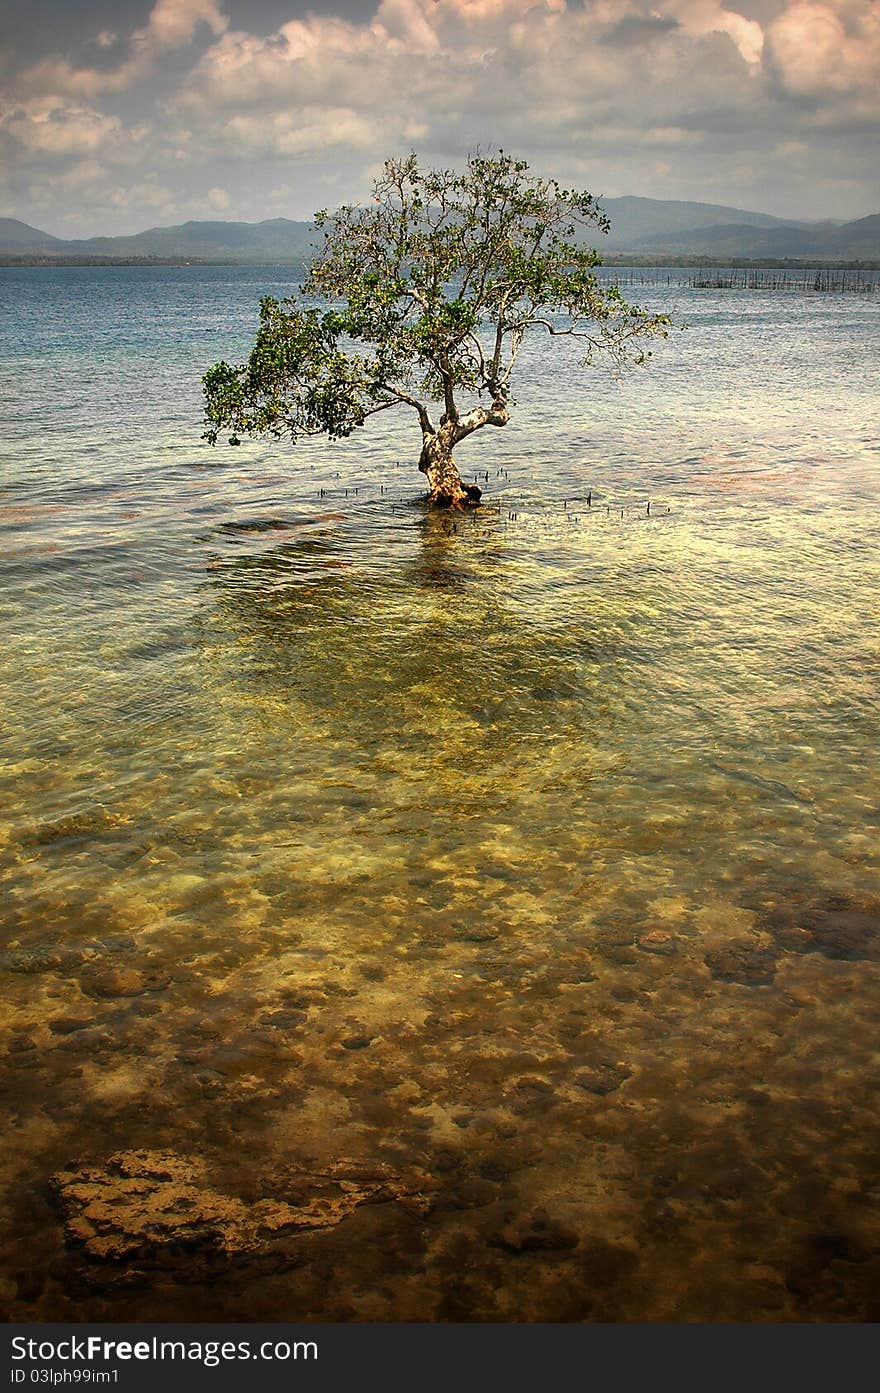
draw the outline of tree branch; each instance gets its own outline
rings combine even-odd
[[[440,355],[437,366],[440,374],[444,393],[445,418],[450,421],[457,421],[459,413],[454,396],[454,389],[453,377],[448,357],[445,353]]]
[[[425,405],[408,393],[401,389],[393,386],[387,386],[386,390],[392,392],[400,401],[408,404],[414,408],[418,414],[421,428],[424,434],[436,435],[436,429]]]
[[[505,426],[509,420],[509,413],[506,402],[506,396],[503,391],[499,391],[493,400],[491,408],[479,407],[475,408],[460,419],[456,425],[454,440],[456,444],[470,434],[486,425]]]

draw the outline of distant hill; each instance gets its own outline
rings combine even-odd
[[[134,235],[61,240],[13,219],[0,219],[0,253],[72,255],[97,258],[136,257],[215,259],[246,262],[299,261],[311,254],[315,246],[316,232],[311,223],[278,218],[257,223],[217,221],[192,221],[176,226],[151,228]]]
[[[757,226],[741,222],[710,225],[677,231],[671,230],[640,237],[636,249],[645,252],[697,255],[738,256],[746,258],[809,258],[824,257],[837,260],[867,260],[880,258],[880,213],[839,225],[834,224]]]
[[[789,220],[715,204],[627,197],[600,200],[612,223],[611,236],[599,239],[602,251],[666,257],[684,255],[755,258],[825,258],[837,260],[880,260],[880,213],[846,223]],[[0,255],[11,257],[139,258],[173,260],[226,261],[245,264],[294,263],[307,259],[315,250],[317,233],[311,223],[280,218],[258,222],[190,221],[178,226],[152,228],[133,235],[63,240],[10,217],[0,219]]]
[[[694,202],[652,199],[632,196],[599,200],[612,222],[610,235],[602,240],[602,246],[612,250],[634,250],[646,239],[658,239],[668,234],[686,233],[692,230],[735,224],[750,228],[804,228],[812,225],[806,222],[782,219],[766,214],[751,212],[726,206]]]
[[[215,257],[261,261],[279,259],[301,259],[310,255],[315,248],[315,229],[311,223],[278,218],[257,223],[213,221],[191,221],[178,226],[151,229],[129,236],[85,239],[64,244],[66,250],[101,255],[191,256],[201,259]]]
[[[59,250],[63,244],[56,238],[16,219],[8,218],[0,218],[0,250],[19,252]]]

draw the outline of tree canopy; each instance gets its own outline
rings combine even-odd
[[[374,187],[372,202],[315,215],[324,239],[298,297],[262,299],[257,339],[245,364],[216,363],[205,376],[207,439],[214,444],[224,431],[235,444],[245,435],[346,437],[376,412],[405,408],[415,412],[423,440],[419,462],[434,501],[457,504],[480,493],[462,486],[451,452],[460,440],[485,425],[507,424],[515,369],[524,337],[533,332],[579,339],[587,364],[600,354],[621,367],[650,357],[647,340],[667,333],[669,318],[629,304],[617,288],[594,274],[602,259],[588,239],[610,225],[593,196],[532,175],[526,162],[501,151],[496,155],[471,154],[463,171],[422,170],[415,155],[387,162]]]

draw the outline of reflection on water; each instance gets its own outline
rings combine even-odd
[[[157,440],[154,401],[136,402],[128,342],[114,359],[112,302],[104,325],[125,449],[81,396],[65,449],[13,414],[4,488],[2,841],[4,1168],[13,1200],[3,1239],[2,1292],[14,1317],[570,1320],[876,1320],[876,1143],[872,1067],[878,1001],[877,506],[867,368],[878,325],[872,308],[823,298],[822,313],[752,295],[747,319],[731,298],[706,292],[686,308],[693,334],[635,388],[591,380],[592,402],[480,446],[491,506],[463,519],[423,512],[403,430],[306,454],[297,474],[283,452],[254,448],[207,458],[182,427]],[[189,343],[150,345],[155,307],[139,351],[161,364],[158,398],[173,402],[185,364],[223,352],[231,273],[194,272],[176,283],[194,323]],[[573,385],[538,353],[536,400],[564,402]],[[93,350],[84,338],[58,391],[77,401],[76,365]],[[254,271],[233,287],[242,307],[254,301]],[[75,313],[83,289],[62,281]]]

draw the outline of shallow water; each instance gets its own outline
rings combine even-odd
[[[208,449],[199,440],[199,375],[214,358],[244,351],[260,293],[285,293],[288,272],[218,268],[2,270],[2,822],[4,1175],[13,1196],[3,1238],[2,1291],[15,1319],[877,1320],[877,1131],[874,1102],[880,912],[878,722],[878,426],[874,390],[880,320],[877,296],[639,287],[638,297],[689,321],[645,371],[619,382],[538,344],[525,362],[513,422],[460,448],[486,490],[486,508],[456,520],[422,511],[413,423],[381,418],[346,443]],[[292,1205],[317,1192],[367,1199],[328,1224],[247,1236],[235,1215],[265,1199]],[[167,1203],[165,1224],[144,1233],[126,1206],[136,1188]],[[124,1209],[122,1242],[82,1178]],[[192,1179],[171,1195],[175,1158],[199,1158]]]

